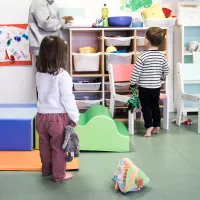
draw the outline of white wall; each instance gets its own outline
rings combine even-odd
[[[19,67],[0,67],[0,103],[36,103],[35,84],[35,68],[30,66],[24,66]],[[18,0],[20,1],[12,0],[0,0],[0,24],[12,24],[27,23],[28,13],[31,0]],[[88,17],[96,18],[96,17],[100,16],[101,7],[102,7],[104,3],[107,3],[111,15],[115,15],[119,14],[119,10],[120,0],[77,0],[71,1],[73,0],[56,0],[58,7],[65,7],[69,5],[72,7],[84,7],[86,11]]]
[[[20,66],[22,67],[0,67],[0,103],[34,103],[36,102],[35,85],[35,70],[33,67],[29,66],[24,66],[26,67]],[[27,23],[27,20],[29,7],[31,0],[20,0],[20,2],[15,0],[1,0],[0,3],[0,24],[14,24]]]

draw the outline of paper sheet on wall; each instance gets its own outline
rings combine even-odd
[[[6,50],[5,53],[7,53],[8,57],[14,56],[16,61],[30,61],[31,59],[29,48],[28,32],[27,30],[15,27],[11,27],[5,26],[4,27],[0,27],[0,45],[4,45],[6,47],[5,50]],[[0,53],[0,57],[3,61],[3,46]],[[2,60],[1,62],[3,62]],[[4,58],[5,60],[5,57]]]
[[[6,53],[6,46],[4,45],[0,45],[0,62],[4,62],[5,61]]]
[[[123,11],[128,11],[133,12],[140,11],[149,7],[154,3],[160,2],[158,1],[160,0],[120,0],[120,10]]]

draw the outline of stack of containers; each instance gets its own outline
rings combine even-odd
[[[102,100],[102,97],[100,97],[99,92],[101,88],[101,80],[97,80],[96,78],[86,77],[88,78],[74,78],[73,80],[73,84],[77,105],[80,109],[86,109],[91,106],[93,105],[100,104]],[[101,53],[97,53],[96,49],[92,47],[82,47],[78,49],[80,53],[73,53],[74,64],[74,68],[75,72],[98,72],[100,69],[100,57]]]

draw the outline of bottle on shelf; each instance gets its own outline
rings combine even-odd
[[[108,19],[109,11],[106,4],[104,4],[104,6],[101,11],[101,13],[103,21],[103,27],[108,27],[109,26],[108,23]]]

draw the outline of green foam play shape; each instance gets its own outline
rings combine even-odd
[[[79,137],[80,143],[80,150],[99,151],[107,151],[126,152],[130,151],[130,138],[129,133],[125,126],[122,122],[118,122],[113,119],[111,114],[109,110],[105,106],[99,105],[95,105],[91,107],[90,107],[86,112],[80,115],[79,125],[80,126],[76,127],[76,131]]]
[[[99,105],[95,105],[91,107],[85,112],[86,113],[80,114],[79,124],[76,128],[76,133],[78,134],[80,142],[80,150],[91,151],[104,151],[125,152],[129,152],[130,150],[130,138],[128,130],[122,122],[118,122],[113,119],[111,114],[109,110],[105,106]],[[35,148],[39,150],[39,139],[38,134],[39,133],[35,132]]]

